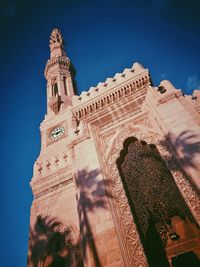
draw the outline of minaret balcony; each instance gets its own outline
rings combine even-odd
[[[52,111],[56,114],[58,114],[60,107],[61,103],[61,99],[59,95],[55,95],[57,96],[54,96],[50,98],[49,97],[49,101],[48,105],[51,111]]]

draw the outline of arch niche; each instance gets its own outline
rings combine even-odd
[[[126,266],[138,267],[151,266],[156,266],[152,255],[160,255],[159,261],[163,263],[158,266],[169,266],[166,254],[162,246],[166,242],[167,230],[174,216],[179,216],[184,219],[189,218],[199,224],[200,220],[200,209],[199,211],[200,202],[198,195],[183,171],[179,163],[171,151],[167,143],[163,141],[161,136],[148,128],[142,128],[130,125],[125,125],[119,132],[116,137],[108,154],[107,161],[107,170],[113,185],[109,188],[114,199],[110,201],[118,233],[118,237],[121,244],[122,252]],[[148,246],[148,243],[153,237],[156,242],[155,251],[151,250],[151,242]],[[172,205],[174,198],[175,194],[178,200],[176,205]],[[164,191],[159,191],[156,186],[160,187]],[[146,169],[145,165],[150,165],[149,169]],[[146,236],[150,236],[148,240],[145,240]],[[138,180],[137,175],[143,178]],[[153,174],[152,184],[150,178]]]
[[[65,240],[62,234],[58,232],[55,232],[51,237],[48,242],[47,255],[46,254],[43,260],[43,267],[47,267],[51,266],[52,267],[56,266],[65,267],[69,267],[71,263],[70,246],[67,246],[67,244],[65,244]]]
[[[80,245],[80,239],[79,232],[75,225],[70,222],[60,223],[54,221],[55,227],[53,227],[53,231],[49,228],[49,234],[47,237],[47,242],[44,253],[39,266],[44,267],[83,267],[83,262],[82,253]]]
[[[52,90],[52,97],[56,97],[58,94],[58,87],[57,78],[55,78],[57,77],[53,78],[51,82]]]

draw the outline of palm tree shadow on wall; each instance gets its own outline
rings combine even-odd
[[[179,161],[176,160],[174,154],[168,155],[167,161],[170,166],[172,171],[178,171],[182,173],[187,181],[189,186],[193,189],[197,196],[200,197],[199,190],[190,175],[184,171],[191,167],[191,168],[196,169],[196,166],[194,162],[194,158],[200,158],[200,145],[199,136],[190,130],[186,130],[179,134],[177,138],[174,138],[173,134],[169,132],[164,140],[160,142],[160,145],[164,147],[166,150],[169,149],[169,144],[172,144],[172,149],[176,156],[178,154]],[[200,266],[200,258],[199,260],[200,255],[197,256],[196,252],[190,251],[179,255],[173,258],[171,263],[173,267]],[[200,228],[198,224],[194,218],[192,214],[188,214],[189,220],[195,224],[198,230],[200,236]]]
[[[130,137],[125,140],[123,148],[117,161],[118,170],[128,199],[137,228],[147,256],[149,265],[153,267],[158,264],[158,254],[159,258],[160,266],[169,266],[166,253],[163,249],[163,246],[161,238],[158,233],[159,223],[159,217],[158,212],[153,213],[159,208],[157,207],[162,205],[162,217],[166,209],[170,208],[170,214],[171,218],[177,215],[184,219],[188,216],[192,222],[196,224],[194,217],[188,209],[187,205],[183,203],[182,196],[177,188],[175,190],[175,183],[171,187],[175,193],[180,195],[180,204],[174,209],[168,205],[170,203],[165,203],[161,201],[153,201],[149,206],[150,199],[144,200],[146,195],[150,195],[153,191],[165,189],[154,186],[155,179],[149,179],[149,186],[145,187],[145,185],[148,181],[148,175],[150,177],[154,170],[154,162],[158,163],[170,179],[171,174],[163,160],[160,156],[156,146],[153,144],[148,144],[144,141],[140,141],[134,137]],[[182,152],[182,157],[180,160],[183,167],[194,167],[193,159],[200,151],[200,142],[195,140],[196,135],[189,131],[185,131],[176,138],[173,142],[175,149]],[[173,153],[167,153],[167,161],[170,165],[172,172],[177,170],[183,173],[192,188],[199,194],[196,187],[180,166]],[[135,162],[142,162],[144,159],[143,165],[139,166],[132,161],[132,167],[127,167],[125,161],[129,159],[129,166],[131,163],[131,158],[134,154],[137,147],[131,150],[129,146],[135,142],[140,143],[140,147],[149,147],[147,151],[139,152],[137,157],[133,158]],[[169,145],[172,139],[171,133],[170,132],[160,144],[164,149],[169,150]],[[152,165],[146,174],[140,170],[144,170],[151,161]],[[169,217],[164,219],[169,226],[171,225],[171,219]],[[143,195],[138,198],[138,191],[141,190]],[[142,198],[143,204],[135,203]],[[165,179],[162,174],[158,172],[157,175]],[[134,169],[138,168],[137,172],[133,176]],[[141,221],[142,216],[145,221],[145,224]],[[152,195],[154,199],[160,194],[156,195]],[[130,188],[138,187],[135,191]],[[132,182],[126,180],[128,179],[133,179]],[[149,150],[154,151],[149,154]],[[144,179],[141,183],[142,175]],[[172,194],[169,189],[168,194]],[[134,199],[134,195],[139,200]],[[159,205],[155,208],[155,203]],[[128,172],[128,176],[124,173]],[[136,177],[140,177],[139,181]],[[145,207],[145,202],[146,200],[146,209]],[[152,191],[152,185],[154,188]],[[157,219],[155,215],[157,213]]]
[[[98,180],[99,170],[88,171],[85,169],[80,170],[78,175],[79,179],[76,180],[78,194],[77,195],[77,208],[79,217],[80,229],[80,239],[77,239],[77,242],[72,242],[70,238],[73,234],[73,229],[67,226],[65,228],[63,232],[59,230],[64,225],[55,217],[51,217],[50,215],[42,216],[38,215],[34,225],[30,230],[29,243],[28,267],[30,263],[31,266],[38,267],[42,259],[43,265],[41,266],[55,267],[63,267],[74,266],[79,267],[83,266],[83,261],[86,257],[86,251],[90,249],[95,266],[100,267],[101,265],[89,219],[88,213],[95,213],[97,209],[108,209],[108,203],[107,198],[111,198],[111,195],[106,191],[106,186],[109,186],[109,181]],[[76,259],[75,266],[71,257],[72,253]],[[59,245],[55,243],[56,237],[59,241]],[[65,251],[66,246],[68,251]]]
[[[95,213],[97,209],[101,209],[108,210],[108,198],[112,198],[112,195],[108,192],[106,188],[110,187],[110,182],[107,180],[98,180],[98,175],[99,177],[100,171],[98,170],[88,171],[84,169],[78,172],[77,186],[79,191],[78,202],[78,211],[80,223],[80,229],[82,240],[82,245],[84,260],[86,257],[86,253],[88,249],[91,251],[94,264],[96,267],[100,267],[101,265],[98,253],[95,242],[95,237],[92,231],[91,224],[89,219],[88,214]]]
[[[199,141],[195,141],[195,137],[198,140],[199,136],[198,136],[191,131],[189,129],[188,131],[184,131],[176,138],[173,137],[173,134],[169,132],[166,136],[166,138],[159,143],[165,148],[168,149],[168,144],[171,143],[175,149],[177,151],[181,152],[181,155],[179,155],[179,160],[181,161],[181,165],[186,168],[189,167],[194,167],[195,169],[194,159],[196,156],[200,157],[200,141]],[[174,160],[174,156],[169,156],[168,160],[169,162]],[[174,168],[173,170],[177,170],[176,165],[177,164],[172,164]]]
[[[66,226],[63,230],[63,224],[55,218],[53,218],[50,216],[44,216],[38,215],[34,227],[30,229],[29,241],[29,245],[28,266],[32,266],[36,267],[41,266],[47,267],[45,266],[52,267],[56,266],[63,267],[72,266],[76,260],[76,266],[83,267],[79,238],[75,242],[71,238],[74,234],[73,230],[70,226]],[[62,229],[62,231],[59,230]]]
[[[108,199],[112,199],[111,190],[106,190],[113,185],[107,180],[99,180],[100,170],[94,169],[96,170],[88,171],[87,169],[83,169],[78,172],[78,177],[76,180],[78,190],[77,199],[77,206],[80,224],[82,254],[84,255],[80,255],[80,242],[74,243],[69,243],[68,247],[70,251],[76,251],[75,253],[80,259],[78,264],[82,267],[82,256],[85,260],[88,248],[91,252],[95,266],[101,267],[101,264],[95,241],[95,237],[92,231],[91,223],[89,214],[93,214],[99,209],[108,210]],[[38,216],[34,227],[30,229],[29,247],[29,251],[32,251],[28,258],[28,262],[32,263],[32,266],[37,267],[42,257],[50,252],[51,248],[48,247],[49,239],[58,234],[58,229],[61,225],[61,222],[57,218],[53,218],[49,215],[46,216]],[[190,166],[194,167],[193,159],[200,151],[200,142],[193,142],[195,136],[189,131],[182,133],[174,142],[175,146],[183,152],[183,157],[181,160],[182,166],[188,167]],[[64,232],[60,233],[59,237],[62,245],[62,240],[68,240],[68,238],[71,234],[71,228],[66,228]],[[149,223],[148,234],[156,236],[155,225],[150,216],[149,219]],[[63,266],[70,266],[72,259],[70,259],[70,252],[59,259],[63,261]],[[167,149],[171,139],[171,134],[169,133],[166,138],[160,144]],[[174,156],[169,155],[168,162],[174,161]],[[137,222],[137,216],[135,216],[135,212],[133,208],[132,210],[134,218]],[[179,168],[176,169],[176,164],[173,164],[173,170],[179,170]],[[188,180],[191,184],[191,181],[188,177]],[[158,239],[158,247],[160,242]],[[54,265],[48,265],[52,267]]]

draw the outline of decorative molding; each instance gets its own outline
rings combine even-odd
[[[100,131],[103,131],[125,120],[137,115],[140,111],[141,110],[136,110],[134,111],[129,113],[124,115],[125,116],[121,116],[115,120],[113,120],[110,122],[100,127]]]
[[[134,63],[131,68],[125,68],[122,73],[116,73],[114,77],[108,77],[104,82],[100,82],[94,87],[89,87],[91,88],[87,91],[82,91],[82,92],[79,97],[74,100],[78,100],[77,104],[80,103],[90,100],[95,97],[111,89],[116,89],[117,86],[122,86],[122,84],[129,83],[131,79],[135,80],[137,85],[139,85],[140,81],[141,78],[147,76],[149,79],[149,84],[151,83],[150,80],[149,73],[148,69],[144,69],[143,66],[137,63]]]
[[[97,142],[99,143],[99,147],[103,146],[103,154],[104,152],[107,156],[113,143],[114,138],[118,135],[120,131],[120,127],[124,128],[124,122],[125,120],[127,125],[127,123],[131,123],[134,125],[138,125],[135,127],[139,127],[142,125],[143,129],[144,127],[148,127],[152,125],[151,119],[149,117],[149,113],[147,112],[143,112],[138,115],[139,114],[134,114],[137,115],[133,118],[132,116],[122,116],[119,118],[117,118],[110,123],[104,123],[104,125],[99,128],[99,131],[101,131],[103,127],[103,131],[98,133],[104,141],[103,140],[102,145],[98,139]],[[121,122],[121,127],[120,125]],[[117,124],[117,128],[116,126]]]
[[[57,67],[63,67],[68,69],[70,64],[70,62],[68,58],[64,56],[59,56],[61,57],[55,57],[51,59],[48,60],[45,68],[45,72],[44,72],[46,79],[48,74],[48,73],[50,69]]]
[[[61,152],[61,153],[46,159],[40,160],[42,159],[37,159],[37,160],[34,165],[34,174],[33,178],[40,177],[44,177],[48,176],[53,173],[54,173],[55,176],[55,172],[58,173],[62,173],[63,167],[64,169],[66,165],[67,166],[69,167],[71,163],[71,160],[68,153],[67,155],[65,152]]]
[[[163,97],[159,99],[157,103],[157,105],[163,104],[164,103],[176,97],[176,95],[173,91],[172,93],[162,96]]]
[[[200,104],[198,105],[194,108],[196,112],[200,114]]]
[[[73,183],[73,178],[71,178],[63,182],[57,184],[47,189],[36,194],[35,195],[35,199],[37,199],[48,194],[49,193],[51,193],[57,191],[62,188],[66,186],[71,183]]]
[[[123,143],[128,137],[133,136],[140,140],[146,141],[148,143],[154,143],[171,171],[175,181],[179,189],[197,222],[200,223],[200,200],[192,185],[182,170],[178,160],[174,159],[173,161],[168,159],[175,158],[168,145],[163,146],[161,140],[162,140],[161,136],[150,129],[145,130],[145,126],[141,128],[136,127],[133,123],[121,126],[118,134],[114,140],[106,159],[107,174],[112,183],[110,190],[113,197],[112,201],[110,201],[114,211],[118,226],[122,235],[122,240],[125,253],[126,253],[125,257],[128,258],[129,267],[144,267],[148,266],[147,260],[139,236],[134,219],[130,210],[128,202],[116,163],[117,160],[123,147]]]
[[[131,82],[126,81],[126,82],[127,83],[120,87],[114,87],[113,90],[106,91],[104,94],[98,96],[100,98],[88,99],[87,103],[85,103],[85,106],[79,107],[77,102],[77,107],[74,111],[75,115],[78,120],[81,120],[86,118],[94,114],[96,115],[96,112],[103,110],[104,108],[114,104],[114,103],[118,103],[127,97],[131,95],[137,93],[135,92],[140,91],[138,96],[135,96],[137,100],[137,105],[142,103],[144,100],[144,94],[146,93],[148,86],[150,83],[150,78],[147,72],[145,76],[136,77],[138,78]],[[88,103],[89,100],[92,100],[92,102]]]
[[[184,199],[191,211],[197,223],[200,225],[200,199],[194,187],[189,179],[183,171],[179,162],[177,159],[170,150],[170,149],[167,143],[164,146],[160,144],[162,144],[162,140],[158,140],[157,144],[156,145],[163,159],[164,159],[168,166],[172,174],[176,184]]]
[[[88,127],[88,125],[83,121],[81,121],[76,130],[73,139],[68,145],[69,150],[73,148],[76,145],[84,141],[85,140],[90,138],[90,133]]]
[[[116,137],[117,132],[116,128],[115,130],[111,130],[108,132],[106,134],[103,139],[104,139],[104,143],[103,141],[104,146],[104,150],[107,151],[108,151],[113,142],[115,135]]]
[[[64,182],[72,177],[73,177],[73,173],[72,166],[70,166],[60,169],[53,173],[52,174],[40,177],[33,177],[32,180],[30,184],[34,195],[35,196],[41,193],[42,192],[47,190],[55,186],[60,183],[64,183]]]
[[[50,49],[51,47],[51,46],[55,44],[64,45],[64,41],[61,31],[57,28],[55,28],[51,33],[49,43]]]

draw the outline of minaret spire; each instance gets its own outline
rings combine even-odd
[[[53,58],[59,56],[66,56],[66,54],[64,45],[64,39],[61,32],[58,28],[54,28],[50,36],[49,44],[50,50],[50,58]]]
[[[73,83],[70,71],[71,68],[70,65],[71,64],[69,59],[67,56],[64,45],[64,40],[61,31],[56,27],[51,33],[49,42],[50,52],[50,58],[47,62],[45,70],[45,77],[47,81],[47,103],[48,105],[47,110],[48,114],[55,115],[62,111],[68,106],[72,104],[71,98],[74,94],[75,88],[73,88]]]

